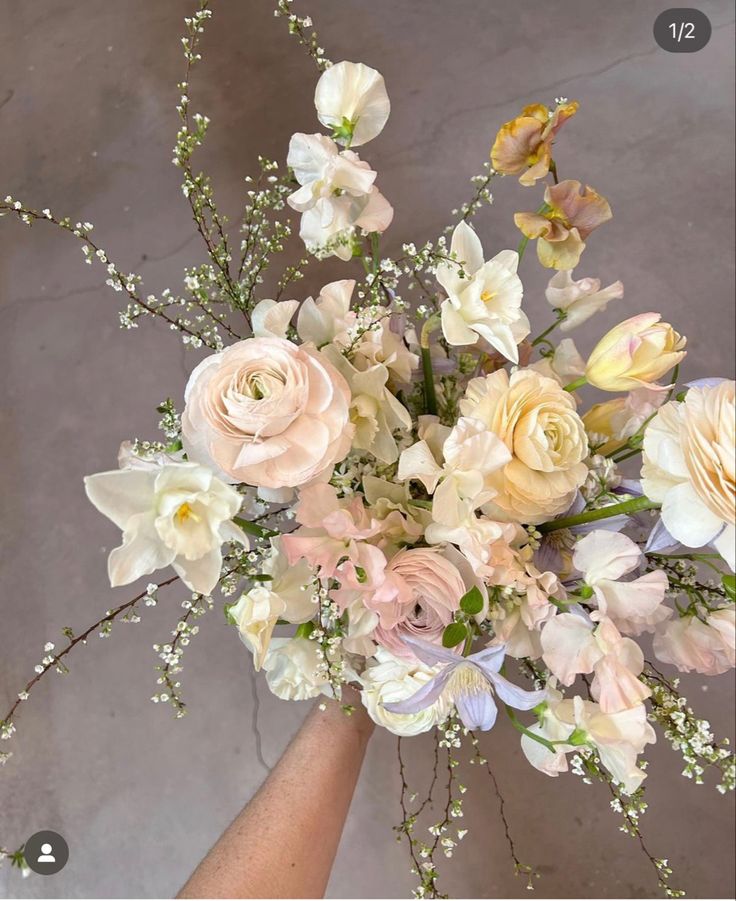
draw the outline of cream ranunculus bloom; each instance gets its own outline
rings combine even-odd
[[[653,384],[684,359],[686,339],[678,334],[668,323],[661,322],[661,315],[656,313],[644,313],[624,321],[609,331],[596,346],[588,359],[585,376],[590,384],[604,391],[619,392],[627,391]]]
[[[202,462],[211,462],[231,480],[269,489],[302,486],[344,458],[350,448],[353,430],[349,420],[350,391],[344,379],[329,361],[311,345],[298,346],[284,339],[263,337],[243,340],[203,360],[191,374],[185,394],[186,405],[182,418],[183,443],[189,458]]]
[[[141,576],[171,565],[191,591],[209,595],[219,580],[222,562],[221,544],[225,541],[237,541],[248,547],[248,541],[241,529],[231,521],[240,509],[242,499],[238,492],[215,476],[209,468],[192,463],[171,463],[99,473],[85,477],[85,491],[94,506],[123,530],[123,544],[111,552],[108,562],[109,579],[113,587],[128,584]]]
[[[384,704],[404,700],[412,696],[437,674],[437,670],[416,661],[401,660],[380,646],[376,651],[375,662],[364,671],[361,677],[362,686],[361,699],[370,717],[379,725],[400,736],[412,736],[428,731],[445,720],[449,712],[449,705],[441,699],[426,708],[411,714],[392,713],[385,709]]]
[[[504,250],[488,261],[484,261],[482,245],[475,231],[466,222],[460,222],[453,232],[451,251],[458,263],[442,263],[437,269],[437,280],[449,296],[442,304],[441,317],[443,334],[449,344],[459,346],[477,343],[480,336],[513,363],[518,363],[518,344],[529,334],[530,328],[528,319],[521,309],[523,287],[517,272],[519,255],[514,251]]]
[[[511,461],[487,478],[496,495],[482,508],[491,517],[526,523],[540,523],[568,509],[578,489],[584,482],[589,472],[584,462],[588,449],[584,425],[576,412],[574,399],[554,380],[528,369],[509,374],[504,370],[471,381],[460,404],[461,415],[479,420],[506,445],[512,457]]]
[[[315,697],[322,693],[331,694],[329,682],[325,674],[320,669],[319,645],[314,641],[307,638],[273,638],[263,662],[267,683],[272,693],[283,700],[303,700]]]
[[[362,63],[343,61],[330,67],[321,75],[316,88],[314,101],[319,120],[323,125],[333,130],[333,136],[339,143],[351,146],[361,146],[376,137],[382,130],[390,114],[390,104],[383,77],[378,71]]]
[[[736,569],[736,411],[734,405],[736,382],[724,380],[717,385],[690,389],[684,402],[669,402],[662,407],[646,429],[643,448],[642,487],[647,496],[662,505],[662,521],[672,536],[687,547],[696,548],[710,544],[717,550],[732,569]]]

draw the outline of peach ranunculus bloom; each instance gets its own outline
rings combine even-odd
[[[578,264],[588,236],[593,230],[613,216],[608,201],[589,186],[584,186],[577,180],[565,180],[556,185],[546,187],[544,196],[545,208],[540,212],[519,212],[513,217],[517,226],[528,239],[538,239],[537,246],[538,257],[543,266],[560,270],[572,270]]]
[[[552,160],[551,149],[553,141],[563,124],[576,113],[579,106],[577,101],[558,104],[553,111],[543,104],[535,104],[527,106],[523,109],[521,115],[506,123],[500,128],[491,151],[491,159],[494,169],[503,174],[515,175],[521,173],[519,180],[522,185],[530,186],[548,174]]]
[[[678,334],[669,323],[661,322],[661,314],[650,312],[631,317],[613,328],[600,340],[588,358],[585,375],[588,382],[603,391],[620,392],[643,387],[658,387],[653,384],[683,360],[686,355],[686,338]]]
[[[662,522],[672,536],[686,547],[695,548],[710,544],[717,550],[732,569],[736,569],[736,412],[734,408],[736,382],[725,380],[715,386],[690,388],[684,402],[673,401],[661,407],[645,432],[643,450],[642,487],[646,495],[654,501],[662,504]]]
[[[568,509],[578,489],[585,481],[588,471],[584,461],[589,450],[583,423],[576,411],[574,399],[554,380],[527,368],[510,375],[504,370],[471,380],[460,404],[461,415],[480,421],[505,444],[512,456],[511,461],[487,477],[496,494],[482,509],[491,517],[525,523],[540,523]]]
[[[349,421],[350,391],[342,376],[312,345],[298,346],[284,339],[273,337],[245,339],[202,361],[191,374],[185,393],[186,406],[182,418],[183,444],[190,459],[213,465],[230,480],[268,489],[293,488],[310,482],[344,458],[351,446],[352,427]]]

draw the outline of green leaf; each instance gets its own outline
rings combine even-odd
[[[467,628],[465,624],[455,622],[448,625],[445,629],[442,636],[442,645],[447,648],[451,648],[456,646],[465,640],[467,636]]]
[[[299,625],[295,633],[295,638],[308,638],[311,634],[315,627],[315,623],[313,621],[309,621]]]
[[[224,613],[227,623],[231,625],[237,625],[237,622],[231,614],[230,609],[237,605],[234,603],[225,603],[224,606]]]
[[[474,616],[482,611],[484,602],[482,594],[477,586],[473,586],[460,600],[460,607],[463,612],[470,616]]]
[[[732,601],[736,601],[736,576],[733,574],[726,574],[722,576],[722,583],[726,594]]]

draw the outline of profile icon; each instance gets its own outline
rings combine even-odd
[[[42,876],[53,876],[61,871],[67,863],[69,858],[69,847],[63,836],[51,830],[43,830],[33,834],[24,844],[23,853],[28,867],[35,873]]]
[[[41,853],[37,859],[37,863],[56,863],[56,858],[52,855],[53,847],[50,843],[45,843],[41,845]]]

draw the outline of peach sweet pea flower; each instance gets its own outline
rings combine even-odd
[[[674,665],[679,670],[685,672],[693,671],[706,675],[716,675],[724,673],[736,665],[734,630],[735,607],[731,605],[718,609],[708,616],[705,623],[696,616],[688,616],[672,620],[654,639],[654,653],[660,661]]]
[[[186,406],[182,418],[183,443],[189,459],[210,465],[232,482],[241,482],[261,488],[274,489],[304,485],[342,460],[350,449],[353,429],[349,421],[350,391],[346,382],[333,366],[311,345],[298,346],[280,337],[248,338],[204,359],[192,372],[185,393]]]
[[[521,174],[519,180],[522,185],[531,186],[538,180],[546,176],[552,162],[551,149],[553,141],[563,124],[576,113],[579,107],[577,100],[566,103],[559,103],[553,111],[543,104],[535,104],[527,106],[523,109],[521,115],[503,125],[497,134],[491,153],[491,159],[494,169],[503,174]]]
[[[563,311],[566,315],[560,326],[561,332],[569,331],[581,325],[597,312],[605,310],[609,302],[623,297],[624,291],[622,281],[617,281],[602,289],[600,279],[590,277],[574,280],[570,270],[560,270],[552,276],[545,291],[545,296],[549,304],[555,309]]]
[[[589,383],[603,391],[620,392],[651,385],[684,359],[686,339],[678,334],[668,323],[661,322],[661,314],[652,312],[640,314],[624,321],[609,331],[598,343],[588,359],[585,375]]]
[[[538,257],[543,266],[560,270],[571,270],[576,266],[585,247],[585,239],[597,227],[613,216],[607,200],[587,185],[583,187],[578,180],[565,180],[556,185],[546,187],[544,196],[545,206],[541,212],[519,212],[513,217],[517,226],[528,239],[538,239],[537,246]]]
[[[595,448],[596,453],[608,456],[622,448],[627,442],[661,406],[667,397],[657,386],[636,388],[625,397],[617,397],[610,400],[593,406],[582,417],[588,434],[591,446]],[[566,384],[574,379],[570,378]]]

